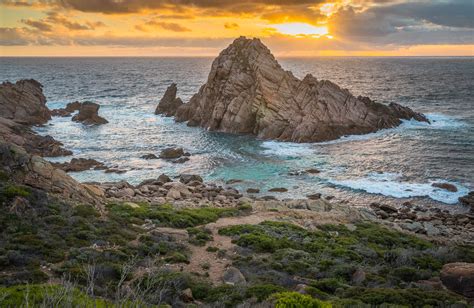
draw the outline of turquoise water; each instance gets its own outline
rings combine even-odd
[[[286,187],[289,192],[273,194],[281,198],[295,198],[318,192],[358,204],[383,200],[400,203],[411,197],[416,198],[418,203],[456,204],[458,197],[473,189],[474,159],[474,108],[473,94],[474,60],[470,58],[342,58],[286,59],[279,60],[283,67],[294,72],[299,78],[310,72],[319,79],[329,79],[352,91],[356,95],[365,95],[383,103],[394,102],[404,104],[427,114],[433,124],[406,121],[400,127],[362,136],[350,136],[329,142],[313,144],[299,144],[257,140],[252,137],[210,132],[200,128],[192,128],[152,113],[167,86],[172,82],[178,83],[178,93],[186,102],[206,80],[212,59],[204,58],[173,59],[169,58],[1,58],[1,80],[14,81],[21,78],[34,78],[42,83],[51,109],[61,107],[74,100],[91,100],[101,104],[100,114],[109,120],[109,124],[98,127],[85,127],[66,118],[54,118],[47,126],[37,129],[41,134],[49,134],[61,141],[78,157],[93,158],[128,171],[123,174],[108,174],[94,170],[70,174],[80,181],[109,181],[126,180],[134,184],[160,174],[199,173],[209,180],[221,183],[231,179],[240,179],[244,182],[232,185],[242,189],[258,186],[264,195],[270,195],[266,190],[275,187]],[[156,153],[167,146],[181,146],[192,154],[190,161],[183,164],[174,164],[159,160],[144,160],[139,157],[149,153]],[[457,185],[458,193],[452,193],[435,188],[430,185],[439,180]],[[309,168],[322,170],[319,174],[288,175]]]

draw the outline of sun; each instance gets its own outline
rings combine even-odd
[[[325,26],[315,26],[305,23],[300,23],[297,22],[293,23],[288,23],[276,24],[272,26],[280,32],[280,33],[297,37],[320,37],[328,35],[328,28]]]

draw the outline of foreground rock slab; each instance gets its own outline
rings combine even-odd
[[[263,139],[272,139],[297,142],[315,142],[336,139],[344,135],[369,133],[385,128],[397,127],[401,123],[401,119],[412,119],[428,122],[426,117],[407,108],[394,103],[387,105],[377,103],[365,97],[354,97],[350,92],[327,80],[318,80],[310,74],[300,80],[290,72],[283,69],[265,45],[258,39],[248,39],[240,36],[214,60],[207,81],[187,104],[170,103],[174,97],[174,87],[170,90],[157,108],[157,112],[167,115],[174,115],[177,122],[188,122],[188,126],[199,126],[209,130],[240,134],[251,134]]]

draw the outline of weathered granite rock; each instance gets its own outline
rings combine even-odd
[[[100,107],[101,106],[97,104],[92,102],[83,102],[79,110],[79,113],[72,118],[72,121],[78,122],[82,122],[83,124],[90,125],[99,125],[108,123],[108,121],[98,115],[98,111]]]
[[[234,267],[231,267],[227,268],[223,275],[223,280],[225,284],[234,285],[246,285],[247,282],[244,276],[239,269],[238,269]]]
[[[270,51],[259,39],[248,39],[240,36],[214,60],[207,81],[188,103],[180,106],[175,110],[166,110],[167,114],[174,114],[176,122],[188,121],[188,126],[200,126],[212,131],[218,131],[241,134],[253,134],[260,138],[299,142],[314,142],[335,139],[345,135],[370,133],[380,129],[398,126],[402,119],[415,119],[428,122],[426,117],[407,108],[394,103],[387,105],[376,103],[367,98],[356,98],[348,91],[329,81],[317,79],[311,75],[307,75],[303,80],[299,80],[290,72],[283,70]]]
[[[69,103],[68,103],[65,108],[66,111],[72,113],[76,111],[79,111],[82,105],[82,103],[77,101]]]
[[[175,159],[185,155],[184,150],[181,148],[164,148],[160,153],[159,158],[166,159]]]
[[[61,147],[63,144],[52,137],[48,135],[44,136],[39,135],[31,130],[30,127],[2,117],[0,117],[0,139],[13,144],[23,147],[28,153],[45,157],[54,157],[72,155],[72,152]]]
[[[71,112],[70,112],[63,108],[58,108],[60,109],[55,109],[51,110],[51,116],[60,117],[67,117],[71,116]]]
[[[28,154],[22,147],[6,142],[0,140],[0,165],[3,172],[7,173],[10,179],[16,183],[26,185],[46,192],[59,197],[64,201],[85,202],[96,204],[101,202],[103,195],[101,189],[92,185],[82,184],[73,179],[63,171],[55,168],[48,162],[39,156]]]
[[[162,114],[166,116],[173,116],[178,108],[183,105],[183,103],[181,99],[176,97],[177,91],[177,85],[173,82],[167,89],[163,97],[160,101],[155,111],[155,114]]]
[[[93,159],[77,158],[73,158],[70,162],[58,163],[52,163],[52,165],[56,168],[58,168],[66,172],[76,172],[88,170],[93,168],[98,170],[99,169],[107,169],[107,167],[102,163],[98,161]]]
[[[440,277],[443,284],[450,290],[469,298],[474,298],[474,263],[450,263],[444,265],[440,273]]]
[[[9,82],[5,82],[0,85],[0,116],[25,125],[38,125],[46,123],[51,117],[50,111],[46,105],[46,99],[43,93],[41,84],[35,80],[31,79],[29,80],[20,80],[13,84]]]

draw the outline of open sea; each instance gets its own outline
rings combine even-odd
[[[459,197],[474,189],[474,58],[284,58],[279,60],[283,67],[301,78],[309,72],[319,79],[328,79],[351,91],[355,95],[364,95],[383,103],[396,102],[426,114],[433,124],[406,121],[399,127],[361,136],[349,136],[330,142],[307,144],[299,144],[259,140],[252,137],[210,132],[200,128],[191,128],[182,123],[174,123],[173,119],[154,115],[155,108],[167,87],[173,82],[178,83],[178,95],[186,102],[206,80],[213,58],[0,58],[0,81],[13,81],[25,78],[34,78],[43,84],[50,109],[64,107],[68,102],[89,100],[101,104],[100,114],[111,123],[96,127],[89,127],[72,122],[70,118],[54,118],[48,125],[36,129],[39,133],[51,135],[74,152],[75,157],[92,158],[128,171],[123,174],[110,174],[93,170],[70,174],[79,181],[114,181],[125,180],[135,184],[149,178],[155,178],[162,173],[173,175],[184,173],[198,173],[207,180],[219,183],[238,178],[244,182],[232,185],[240,189],[259,187],[264,195],[272,195],[265,190],[276,187],[287,187],[288,193],[273,193],[280,198],[298,198],[314,193],[334,196],[337,200],[362,205],[375,201],[402,203],[409,198],[417,204],[433,204],[449,207],[457,206]],[[158,154],[162,148],[178,145],[191,153],[190,161],[183,164],[175,164],[160,160],[144,160],[139,157],[149,153]],[[435,182],[447,182],[456,185],[458,192],[450,192],[430,186]],[[314,175],[290,175],[289,173],[317,167],[322,172]],[[50,159],[64,162],[72,157]]]

